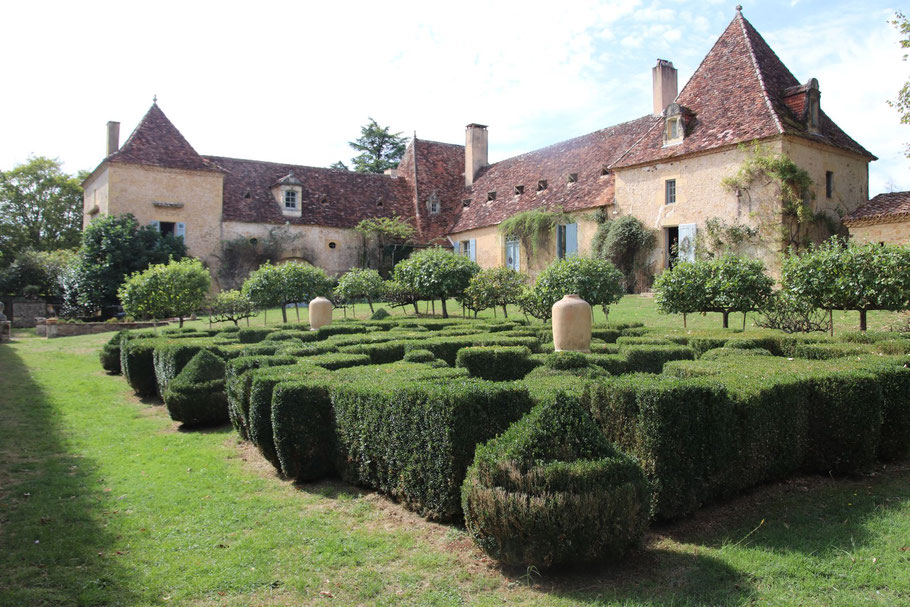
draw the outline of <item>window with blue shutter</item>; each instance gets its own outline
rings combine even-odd
[[[578,252],[577,223],[573,223],[557,226],[557,257],[561,259],[573,256],[577,256]]]

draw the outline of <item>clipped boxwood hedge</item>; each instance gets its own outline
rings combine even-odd
[[[121,356],[121,370],[124,377],[130,386],[138,396],[143,397],[155,396],[157,389],[154,361],[154,348],[161,343],[158,339],[143,337],[137,338],[126,332],[121,338],[120,350]]]
[[[163,399],[172,419],[190,427],[213,426],[227,423],[229,419],[227,400],[224,388],[225,366],[223,359],[208,351],[200,349],[186,365],[177,377],[170,381],[167,389],[163,394]]]
[[[432,519],[455,521],[461,514],[460,487],[477,445],[500,433],[532,407],[527,388],[509,383],[495,383],[473,379],[451,379],[447,381],[358,382],[336,386],[332,394],[341,453],[345,462],[344,477],[355,483],[378,489],[403,501],[411,508]]]
[[[508,381],[520,379],[536,366],[536,362],[529,358],[531,351],[525,346],[478,346],[462,348],[458,351],[456,359],[456,366],[466,368],[472,377],[477,377],[492,381]]]
[[[608,443],[578,399],[560,390],[513,425],[501,436],[477,448],[475,459],[465,478],[462,492],[466,526],[481,548],[497,560],[510,565],[545,567],[615,559],[640,540],[648,521],[649,490],[644,474],[634,459],[620,452]]]
[[[257,356],[246,356],[237,358],[228,362],[225,368],[225,390],[228,402],[228,409],[229,417],[234,427],[243,439],[249,440],[249,409],[250,387],[252,380],[252,372],[257,369],[275,366],[293,365],[298,361],[295,357],[283,355],[261,355]]]
[[[102,368],[109,373],[114,374],[121,374],[120,347],[121,340],[126,331],[118,331],[104,344],[99,352],[99,357]]]

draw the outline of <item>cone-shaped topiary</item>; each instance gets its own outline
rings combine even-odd
[[[542,567],[595,561],[618,557],[639,540],[647,524],[649,491],[643,472],[635,460],[620,452],[607,441],[576,397],[561,391],[541,403],[500,437],[477,448],[475,460],[463,484],[462,495],[466,526],[482,549],[505,564]]]
[[[224,389],[225,365],[223,359],[203,349],[195,355],[175,379],[171,381],[163,398],[172,419],[188,426],[209,426],[223,424],[229,421],[226,395]]]

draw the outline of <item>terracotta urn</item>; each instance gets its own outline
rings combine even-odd
[[[324,326],[331,324],[333,306],[329,300],[320,296],[309,302],[309,322],[312,331]]]
[[[568,294],[554,304],[552,308],[552,327],[555,351],[571,351],[590,352],[590,347],[592,331],[592,310],[590,305],[576,294]]]

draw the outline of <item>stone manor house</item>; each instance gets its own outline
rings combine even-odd
[[[413,138],[397,170],[371,174],[198,154],[155,103],[120,148],[118,123],[108,123],[108,155],[85,181],[85,223],[100,215],[130,213],[168,233],[183,236],[191,254],[215,265],[223,240],[263,238],[280,225],[293,235],[282,257],[306,260],[336,275],[359,263],[363,241],[353,227],[364,218],[398,215],[416,227],[416,244],[451,247],[485,267],[508,266],[534,274],[557,257],[588,252],[597,226],[592,210],[613,219],[632,214],[660,235],[651,261],[655,272],[669,265],[679,243],[690,243],[713,217],[731,224],[756,225],[762,215],[782,222],[780,206],[762,209],[767,183],[745,192],[724,186],[723,179],[735,175],[752,151],[740,145],[758,141],[769,152],[786,154],[810,174],[815,186],[814,209],[839,225],[840,219],[859,212],[858,224],[878,216],[875,209],[865,214],[861,207],[868,202],[868,164],[876,158],[842,130],[821,110],[819,82],[813,78],[802,83],[792,74],[739,10],[681,92],[677,90],[677,71],[669,61],[659,60],[653,70],[653,109],[642,117],[491,164],[488,160],[488,131],[485,125],[468,124],[464,146]],[[505,239],[496,226],[515,213],[540,207],[566,210],[575,221],[557,228],[548,248],[529,261],[518,242]],[[755,253],[773,270],[784,241],[778,236]]]

